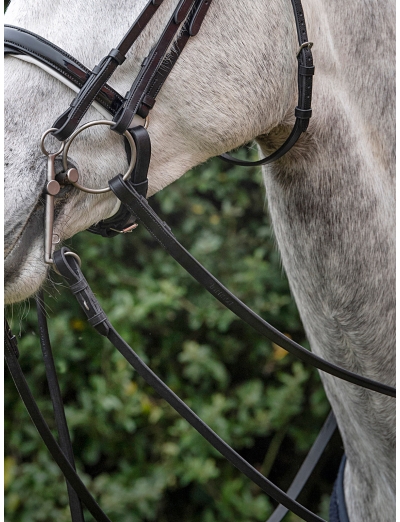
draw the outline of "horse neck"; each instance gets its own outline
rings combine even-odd
[[[390,176],[392,123],[390,109],[392,80],[387,69],[394,6],[385,2],[372,14],[370,1],[361,6],[347,1],[305,0],[304,5],[310,40],[315,41],[314,54],[317,71],[310,131],[293,151],[265,174],[270,210],[283,261],[313,350],[330,360],[370,377],[389,383],[393,382],[393,184]],[[296,41],[292,9],[289,0],[265,2],[230,2],[215,0],[200,33],[178,61],[153,110],[151,128],[153,155],[149,178],[151,193],[171,182],[197,163],[275,128],[274,132],[259,141],[264,150],[273,148],[287,130],[286,125],[276,126],[292,114],[295,103]],[[64,48],[90,67],[116,44],[146,2],[120,3],[112,19],[108,15],[108,5],[92,0],[64,3],[51,1],[13,0],[9,9],[8,21],[39,33]],[[380,485],[392,479],[393,423],[392,401],[324,376],[324,384],[339,421],[349,463],[345,472],[354,478],[353,487],[368,492],[372,489],[362,481],[362,476],[380,491]],[[135,49],[112,82],[122,93],[128,88],[140,63],[158,37],[176,1],[166,0],[152,22],[135,44]],[[366,502],[377,520],[382,520],[379,507],[392,502],[383,492],[375,496],[377,508]],[[88,174],[99,166],[85,164],[86,154],[76,146],[78,162]],[[59,113],[54,99],[50,120],[40,128],[44,131]],[[361,514],[356,520],[374,520],[363,509],[353,508]],[[44,118],[39,102],[32,108],[37,111],[38,126]],[[63,111],[72,96],[60,91]],[[371,125],[377,114],[380,126]],[[371,467],[365,459],[373,455]],[[229,74],[219,74],[224,66]],[[387,89],[384,97],[378,89]],[[357,27],[354,14],[357,8]]]
[[[277,164],[265,169],[266,192],[275,232],[285,268],[313,351],[330,361],[379,381],[394,384],[394,278],[395,268],[393,152],[394,134],[394,93],[391,44],[393,4],[385,5],[366,38],[364,29],[370,25],[371,13],[368,4],[357,12],[357,26],[350,2],[334,3],[306,0],[305,7],[310,39],[316,43],[313,50],[316,66],[313,113],[309,131],[296,148]],[[394,400],[365,391],[329,376],[322,376],[326,392],[337,417],[348,460],[345,476],[346,496],[351,521],[394,520]],[[259,140],[262,149],[268,153],[286,127],[282,126],[272,137]],[[379,60],[373,59],[378,46]]]

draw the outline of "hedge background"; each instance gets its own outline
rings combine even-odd
[[[282,488],[287,488],[321,427],[329,409],[317,372],[301,363],[239,321],[203,289],[140,227],[131,234],[109,240],[83,232],[66,243],[83,258],[83,271],[117,330],[159,376],[237,451]],[[53,273],[45,291],[54,350],[79,472],[97,500],[114,522],[242,522],[265,521],[276,504],[228,463],[145,384],[111,345],[91,329],[61,279]],[[260,169],[232,168],[217,158],[192,171],[149,201],[172,228],[179,241],[243,301],[282,331],[307,347],[298,314],[280,264],[265,203],[265,192]],[[7,522],[70,521],[65,483],[36,432],[7,374],[5,385],[6,414],[5,503]],[[34,302],[28,301],[6,311],[19,335],[20,360],[40,406],[54,427],[37,333]],[[343,449],[337,434],[300,499],[327,519],[328,500]],[[295,522],[299,518],[288,513],[285,521]],[[255,155],[251,150],[241,155]]]
[[[244,325],[188,276],[140,226],[130,235],[107,240],[84,232],[66,243],[83,258],[83,271],[117,330],[155,372],[219,434],[245,458],[283,489],[288,487],[330,410],[317,373]],[[265,521],[276,504],[216,452],[139,378],[114,348],[92,330],[61,279],[52,272],[45,292],[54,351],[79,473],[113,522],[246,522]],[[151,203],[172,228],[178,239],[217,277],[260,315],[298,342],[308,346],[280,264],[267,211],[260,169],[241,169],[215,159],[194,170],[151,199]],[[5,521],[10,522],[66,522],[70,520],[65,483],[31,422],[7,372],[5,378]],[[54,425],[36,326],[34,300],[10,307],[6,313],[19,337],[20,361],[35,396],[52,429]],[[336,433],[299,500],[326,519],[328,515],[329,497],[342,453],[340,437]],[[289,512],[284,521],[295,522],[300,519]],[[254,150],[241,151],[242,157],[255,157]],[[85,512],[87,522],[93,518]]]

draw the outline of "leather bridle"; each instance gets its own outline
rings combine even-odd
[[[289,509],[305,520],[311,522],[323,520],[295,500],[312,471],[336,427],[336,420],[331,413],[288,492],[284,493],[243,459],[215,433],[149,368],[116,332],[95,297],[81,271],[79,257],[64,247],[55,252],[52,240],[53,201],[61,184],[71,183],[81,190],[95,192],[112,191],[123,204],[114,216],[90,227],[90,231],[108,237],[131,230],[138,220],[186,271],[225,306],[261,334],[316,368],[349,382],[394,398],[395,388],[354,373],[322,359],[291,340],[270,325],[238,299],[211,274],[177,241],[168,225],[160,219],[147,202],[147,175],[151,154],[150,140],[143,121],[147,119],[159,92],[188,41],[197,34],[212,0],[180,0],[157,43],[142,64],[141,69],[126,96],[122,96],[106,83],[117,67],[123,63],[126,54],[163,1],[151,0],[118,45],[91,72],[63,50],[39,36],[24,29],[11,26],[5,27],[5,53],[30,61],[43,68],[77,91],[77,95],[69,107],[43,135],[41,143],[42,151],[48,158],[48,177],[46,185],[46,262],[54,265],[65,278],[92,326],[115,346],[138,373],[204,437],[223,455],[248,477],[281,504],[270,518],[269,522],[279,522]],[[40,434],[67,480],[73,522],[84,521],[80,499],[97,521],[109,521],[77,475],[48,335],[42,295],[38,294],[37,305],[40,337],[59,435],[59,445],[54,439],[29,389],[19,364],[16,339],[6,324],[5,347],[6,361],[19,392]],[[129,168],[124,176],[116,175],[105,189],[89,189],[78,182],[79,174],[75,168],[68,169],[68,150],[75,137],[86,128],[100,124],[106,125],[126,139]],[[306,131],[311,115],[312,78],[314,70],[310,43],[307,38],[304,16],[300,0],[292,0],[299,43],[298,58],[298,104],[295,110],[295,124],[285,143],[270,156],[255,162],[241,161],[223,153],[222,158],[238,165],[263,165],[279,159],[295,144],[301,134]],[[90,123],[77,127],[92,104],[113,119]],[[53,153],[46,151],[45,136],[50,133],[61,142],[60,149]],[[54,166],[55,159],[62,154],[64,171],[57,175]],[[132,161],[131,152],[136,148],[136,159]]]
[[[78,93],[68,109],[54,122],[51,134],[62,142],[70,138],[91,105],[96,102],[113,116],[111,130],[126,136],[137,124],[137,118],[147,119],[158,94],[189,39],[196,36],[211,4],[211,0],[180,0],[160,38],[143,62],[139,73],[125,97],[120,95],[106,83],[115,71],[125,60],[125,56],[161,4],[163,0],[151,0],[117,46],[90,71],[62,49],[35,34],[20,28],[11,26],[5,26],[5,53],[19,57],[24,56],[38,61],[39,66],[46,66],[79,89]],[[298,104],[295,109],[295,123],[289,137],[272,155],[255,162],[244,161],[225,154],[220,155],[224,160],[242,166],[264,165],[275,161],[288,152],[307,128],[311,117],[312,81],[314,68],[311,50],[312,43],[308,41],[303,10],[300,0],[292,0],[299,45],[297,54],[298,66]],[[93,225],[89,231],[110,237],[132,225],[132,220],[124,208],[111,218]],[[147,187],[145,180],[138,180],[143,184],[141,192],[145,196]]]

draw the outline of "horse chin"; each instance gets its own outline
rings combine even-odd
[[[5,236],[10,238],[5,244],[6,254],[4,262],[5,280],[4,299],[6,304],[16,303],[29,297],[38,290],[46,278],[48,270],[47,266],[44,262],[43,216],[43,209],[37,209],[31,214],[23,227],[18,227],[18,231],[14,230]]]
[[[20,254],[20,250],[17,246],[7,257],[5,261],[5,281],[4,300],[6,305],[21,301],[31,296],[38,291],[45,280],[48,272],[48,268],[43,261],[43,248],[40,241],[36,241],[32,246],[28,254],[26,254],[23,262],[19,264]],[[19,261],[15,262],[16,258]]]

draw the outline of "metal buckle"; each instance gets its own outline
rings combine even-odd
[[[300,53],[304,48],[308,48],[310,50],[313,46],[313,42],[304,42],[299,48],[297,53],[296,56],[297,57],[298,57]]]
[[[119,232],[117,233],[122,234],[130,233],[138,227],[138,225],[139,224],[135,223],[122,230],[118,230],[114,228],[111,228],[109,229],[115,232]]]

